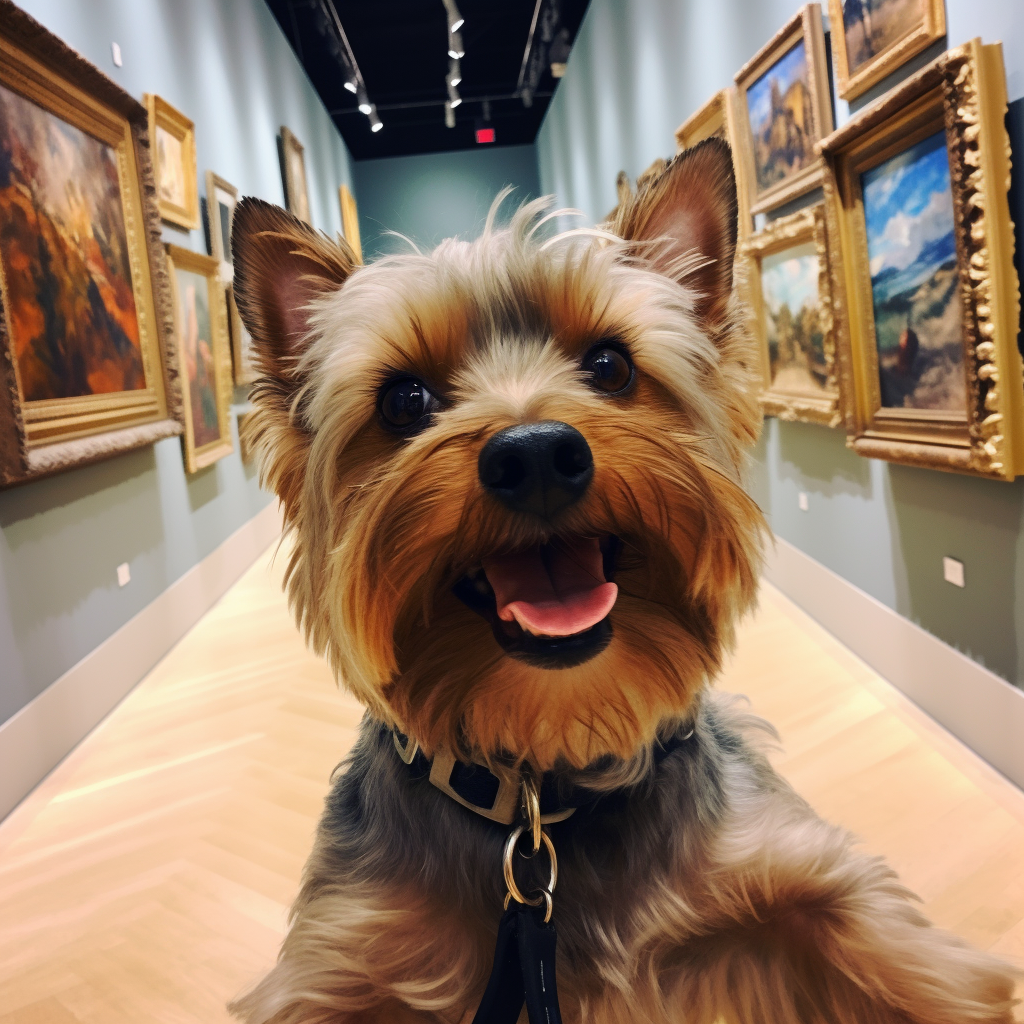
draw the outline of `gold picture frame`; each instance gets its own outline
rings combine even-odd
[[[359,264],[363,263],[357,203],[355,199],[347,185],[341,184],[338,190],[341,215],[343,236],[353,251]]]
[[[144,99],[149,115],[149,132],[152,146],[157,202],[161,217],[168,222],[187,229],[194,229],[200,226],[194,123],[161,97],[154,94],[145,94]]]
[[[806,5],[736,74],[739,158],[744,163],[751,215],[774,209],[821,185],[822,163],[815,146],[832,131],[833,124],[829,85],[829,75],[820,5],[813,3]]]
[[[247,386],[255,382],[258,377],[255,365],[253,341],[240,316],[233,292],[233,284],[226,286],[226,297],[231,347],[231,356],[234,384],[241,386]]]
[[[829,0],[830,23],[836,28],[843,26],[843,32],[832,31],[832,46],[839,97],[848,100],[856,98],[914,57],[946,35],[945,0],[902,0],[890,4],[885,18],[876,24],[871,10],[862,3],[857,4],[860,15],[857,29],[846,25],[845,0]],[[851,45],[868,52],[864,59],[851,60]],[[907,8],[917,7],[916,12]],[[881,43],[880,51],[874,50]],[[880,17],[882,12],[873,12]]]
[[[232,394],[225,289],[220,279],[218,261],[213,257],[168,243],[166,250],[174,300],[175,327],[178,343],[185,420],[183,441],[186,469],[191,475],[233,451],[230,416],[230,405]],[[203,337],[208,331],[209,339]]]
[[[815,423],[834,428],[842,422],[838,376],[836,372],[834,319],[824,205],[820,203],[774,221],[746,241],[740,251],[761,357],[763,389],[759,399],[764,413],[785,420]],[[774,314],[765,296],[769,288],[780,309]],[[813,311],[799,304],[813,297]],[[772,341],[775,345],[775,359],[772,354]],[[816,336],[820,336],[820,354]]]
[[[738,238],[741,242],[751,235],[752,229],[752,219],[750,211],[750,194],[745,162],[741,157],[739,134],[738,91],[734,86],[717,92],[700,108],[688,117],[674,133],[678,152],[685,150],[710,137],[718,137],[727,142],[732,150],[734,172],[736,181],[738,212]]]
[[[1020,310],[1019,285],[1013,263],[1013,225],[1009,214],[1010,147],[1004,123],[1007,98],[1001,46],[974,40],[943,55],[859,114],[821,144],[827,165],[824,181],[830,246],[835,250],[833,286],[847,310],[837,338],[848,445],[864,456],[1007,481],[1024,471],[1024,392],[1021,357],[1016,344]],[[893,345],[893,315],[905,315],[906,325]],[[899,232],[887,233],[886,225],[900,215]],[[944,234],[944,217],[953,224]]]
[[[286,126],[281,126],[280,131],[281,161],[287,211],[294,216],[312,226],[307,177],[304,159],[304,147]]]
[[[175,347],[169,331],[170,297],[162,255],[159,215],[153,202],[146,111],[142,105],[8,0],[0,0],[0,147],[26,152],[27,159],[11,162],[13,180],[0,191],[0,218],[5,228],[0,245],[0,488],[116,455],[181,432],[181,400],[176,375],[164,363]]]
[[[230,243],[234,211],[238,201],[238,189],[211,170],[206,170],[205,175],[207,218],[209,229],[210,254],[219,261],[221,280],[227,284],[233,280],[233,264]]]

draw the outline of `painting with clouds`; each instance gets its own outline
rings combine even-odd
[[[820,395],[826,391],[828,372],[819,313],[819,265],[816,245],[811,241],[763,258],[761,276],[772,388],[784,392]]]
[[[882,407],[964,411],[966,399],[959,286],[949,165],[944,132],[939,132],[863,174],[862,181]]]

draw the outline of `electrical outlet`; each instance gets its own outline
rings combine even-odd
[[[809,499],[806,492],[799,492],[798,497],[798,506],[801,511],[805,512],[809,511]]]
[[[120,587],[123,587],[129,583],[131,578],[129,564],[126,562],[117,566],[117,571],[116,569],[118,583]]]
[[[112,40],[111,44],[111,48],[113,64],[118,67],[122,67],[123,65],[122,54],[121,49],[118,43]]]
[[[943,574],[945,581],[961,588],[965,587],[964,566],[963,562],[944,555],[943,560]]]

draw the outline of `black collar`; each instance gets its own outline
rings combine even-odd
[[[428,778],[432,785],[466,808],[488,819],[506,825],[512,825],[521,815],[522,773],[517,769],[496,767],[496,771],[475,762],[460,762],[450,752],[438,752],[432,761],[425,756],[416,743],[397,730],[381,725],[382,732],[391,734],[397,753],[414,778]],[[578,808],[593,803],[606,793],[581,786],[560,784],[556,773],[545,772],[540,780],[539,791],[541,822],[546,825],[566,819]],[[657,766],[693,736],[693,727],[687,726],[680,729],[668,739],[655,743],[652,753],[653,765]]]

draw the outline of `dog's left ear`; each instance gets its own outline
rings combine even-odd
[[[737,194],[730,147],[723,140],[711,138],[675,156],[662,173],[640,190],[631,202],[620,206],[611,229],[622,238],[635,241],[667,240],[664,248],[657,250],[655,267],[698,292],[696,313],[706,328],[713,329],[721,325],[727,315],[732,286],[737,232]]]

